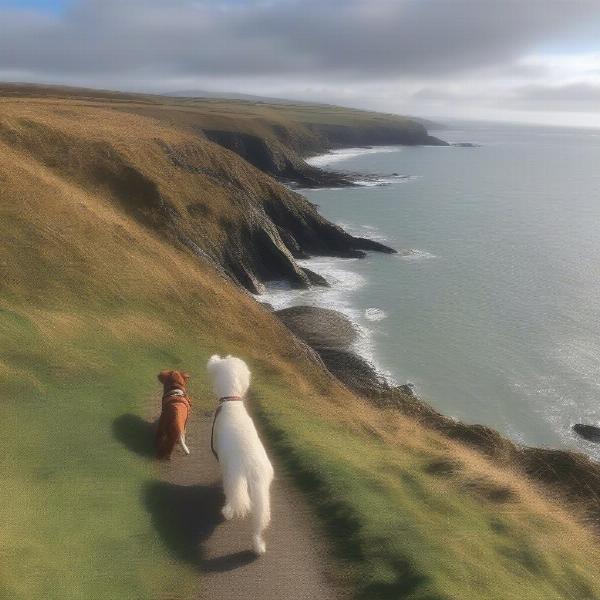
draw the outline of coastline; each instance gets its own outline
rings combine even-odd
[[[412,389],[386,381],[354,352],[361,333],[340,313],[312,307],[272,312],[251,291],[274,279],[287,280],[290,296],[331,297],[358,309],[358,320],[374,330],[375,358],[416,380],[426,398],[438,400],[409,361],[428,362],[430,377],[449,393],[452,379],[416,344],[429,325],[416,317],[414,271],[445,272],[459,284],[444,236],[423,237],[423,226],[436,214],[424,203],[425,222],[404,216],[405,200],[421,193],[435,172],[410,166],[406,155],[432,155],[449,170],[460,153],[421,148],[343,164],[397,167],[425,174],[419,184],[310,194],[303,199],[235,154],[204,139],[198,132],[216,125],[190,107],[152,107],[115,98],[116,102],[4,100],[5,243],[2,364],[5,368],[6,446],[25,449],[5,461],[6,564],[3,588],[29,599],[59,585],[61,596],[146,597],[158,594],[231,597],[231,590],[260,594],[264,577],[272,579],[275,596],[303,595],[306,577],[348,587],[348,595],[374,600],[411,596],[465,600],[519,598],[524,600],[599,595],[597,540],[591,526],[599,516],[600,475],[576,455],[518,448],[490,429],[449,420],[412,394]],[[273,530],[268,558],[256,560],[245,550],[249,539],[236,523],[224,524],[220,510],[224,501],[203,425],[217,398],[207,395],[201,367],[214,353],[241,356],[253,373],[247,408],[277,473],[273,494]],[[155,374],[165,368],[192,369],[190,393],[195,407],[189,433],[190,458],[176,452],[170,464],[154,464],[148,397],[160,401]],[[364,287],[348,292],[309,270],[321,261],[339,270],[352,290],[351,272],[364,277]],[[235,113],[220,123],[256,138],[269,136],[268,128]],[[390,246],[432,249],[440,259],[424,262],[373,241],[381,231]],[[385,198],[394,200],[400,212],[380,213]],[[290,530],[285,521],[297,513],[307,516]],[[35,562],[36,578],[28,578],[29,562]],[[297,495],[291,507],[281,500]],[[286,570],[280,586],[276,572]]]
[[[271,305],[275,311],[283,310],[297,306],[311,306],[315,308],[335,311],[349,320],[356,329],[358,335],[350,347],[346,348],[373,366],[381,377],[392,385],[399,384],[390,372],[385,370],[378,361],[372,332],[369,327],[369,318],[353,305],[350,297],[353,292],[366,285],[366,280],[346,267],[357,259],[348,259],[333,257],[313,257],[297,261],[302,267],[311,269],[326,279],[329,287],[313,287],[302,290],[292,288],[287,282],[281,281],[268,283],[264,292],[256,298]],[[377,316],[371,320],[378,320]]]
[[[504,469],[517,469],[534,481],[543,485],[547,493],[554,498],[575,506],[595,521],[600,518],[600,506],[596,500],[600,495],[600,463],[580,451],[528,446],[511,440],[491,427],[477,424],[470,424],[444,415],[433,408],[422,399],[410,384],[400,385],[384,371],[378,367],[373,346],[367,352],[358,345],[352,346],[339,367],[340,352],[336,348],[333,356],[318,343],[308,343],[315,350],[332,374],[353,391],[381,409],[392,408],[451,439],[473,448]],[[353,292],[352,273],[347,272],[348,280],[337,287],[335,277],[327,277],[332,286],[327,290],[319,290],[319,294],[339,295],[337,307],[321,299],[302,297],[303,292],[290,290],[287,298],[281,302],[282,296],[274,302],[275,313],[285,306],[302,305],[308,300],[309,307],[336,311],[356,325],[361,316],[344,295]],[[312,160],[325,165],[333,156],[369,154],[376,153],[379,149],[354,147],[314,156]],[[356,384],[352,372],[363,369],[373,367],[373,376]],[[286,290],[275,287],[262,296],[268,302]],[[302,331],[283,320],[296,336],[307,343]],[[306,266],[320,270],[310,261],[319,261],[321,257],[315,257],[306,262]],[[364,282],[354,281],[354,285],[364,285]]]
[[[326,152],[312,155],[304,159],[305,163],[311,168],[317,169],[322,175],[323,185],[314,184],[307,188],[297,187],[300,191],[304,189],[336,189],[342,187],[375,187],[406,182],[417,177],[409,174],[402,174],[395,172],[387,174],[361,173],[344,170],[337,171],[333,168],[336,163],[352,158],[369,155],[390,153],[400,151],[405,145],[382,145],[380,146],[356,146],[331,149]],[[334,177],[340,180],[336,184]]]
[[[370,361],[358,352],[353,344],[361,337],[358,327],[354,341],[348,339],[347,330],[356,326],[343,312],[311,305],[295,305],[287,308],[268,307],[281,322],[303,343],[315,353],[322,365],[339,381],[353,392],[380,410],[394,410],[449,439],[474,449],[501,469],[519,472],[541,486],[549,497],[578,511],[594,530],[600,521],[600,463],[581,452],[523,445],[509,439],[491,427],[474,423],[467,423],[442,414],[427,403],[410,382],[399,385],[383,373]]]

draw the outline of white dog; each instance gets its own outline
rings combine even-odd
[[[237,517],[243,518],[251,511],[253,519],[253,546],[256,554],[265,554],[266,546],[263,537],[263,532],[270,522],[270,502],[269,489],[274,475],[272,466],[260,440],[253,422],[246,410],[243,400],[250,383],[250,372],[247,366],[241,359],[230,356],[224,358],[214,355],[208,360],[207,369],[213,381],[213,388],[220,400],[214,416],[211,446],[220,464],[226,501],[222,513],[227,520]]]

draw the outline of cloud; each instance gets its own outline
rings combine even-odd
[[[0,79],[164,92],[186,89],[227,90],[341,103],[391,111],[434,115],[473,114],[476,107],[491,114],[495,110],[531,111],[537,104],[563,111],[579,110],[600,74],[600,55],[587,48],[579,54],[557,51],[586,36],[596,42],[589,23],[600,23],[600,3],[596,0],[168,0],[70,0],[58,12],[0,7]]]
[[[600,112],[600,83],[594,84],[583,82],[561,85],[534,85],[526,86],[516,89],[508,101],[512,107],[524,110],[530,110],[590,112]]]
[[[600,14],[598,3],[582,0],[575,6],[569,0],[504,2],[477,0],[292,0],[239,2],[175,0],[81,0],[57,15],[15,10],[0,11],[0,69],[27,71],[36,75],[74,78],[91,76],[145,78],[155,72],[157,81],[164,77],[284,76],[291,79],[309,76],[364,80],[386,77],[443,77],[514,60],[535,44]]]

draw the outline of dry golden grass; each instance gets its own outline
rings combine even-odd
[[[0,405],[3,487],[0,504],[3,529],[0,592],[15,598],[148,597],[173,584],[169,572],[184,580],[192,575],[167,555],[139,500],[139,489],[152,475],[145,461],[129,454],[110,436],[110,423],[125,411],[143,411],[159,368],[182,365],[194,371],[194,394],[200,411],[210,406],[201,367],[213,352],[241,354],[253,367],[256,408],[264,432],[305,491],[335,543],[341,564],[363,598],[534,600],[600,597],[598,543],[572,510],[546,498],[542,490],[515,471],[498,468],[477,453],[391,410],[379,411],[338,384],[272,314],[208,266],[132,216],[103,177],[130,165],[178,208],[199,197],[216,213],[236,217],[228,190],[204,174],[176,167],[165,158],[164,144],[176,147],[191,164],[229,177],[251,195],[277,185],[223,149],[147,117],[120,112],[106,106],[80,106],[76,102],[3,100],[0,116],[0,279],[0,387],[5,397]],[[33,564],[39,576],[30,580],[22,565]],[[69,494],[77,491],[77,506]]]

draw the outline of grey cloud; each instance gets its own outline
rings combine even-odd
[[[600,85],[583,82],[557,86],[543,85],[535,85],[523,86],[514,90],[508,103],[511,108],[517,108],[522,110],[553,111],[600,112]]]
[[[60,16],[45,16],[28,11],[0,11],[0,71],[30,73],[33,78],[74,82],[96,77],[104,83],[155,79],[157,88],[170,85],[169,81],[183,78],[284,77],[288,80],[357,81],[386,78],[445,77],[512,62],[537,43],[566,33],[579,24],[600,16],[600,4],[592,0],[488,0],[294,0],[234,2],[178,0],[81,0]]]

